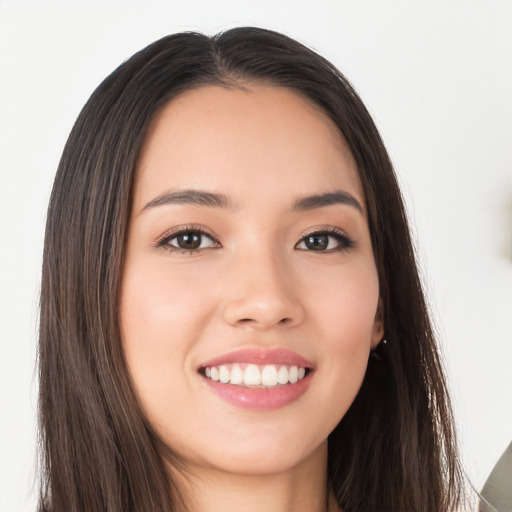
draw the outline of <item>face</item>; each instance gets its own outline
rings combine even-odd
[[[187,92],[164,107],[152,122],[140,155],[135,184],[122,285],[120,314],[123,345],[130,374],[143,410],[156,430],[190,469],[210,468],[237,473],[268,473],[284,471],[326,450],[326,439],[353,402],[365,374],[369,352],[383,336],[378,311],[379,287],[368,227],[365,200],[353,157],[332,121],[296,93],[283,88],[254,86],[242,91],[210,86]]]

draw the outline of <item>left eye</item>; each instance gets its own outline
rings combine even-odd
[[[315,233],[311,233],[300,240],[296,246],[297,249],[321,252],[322,251],[332,251],[339,250],[339,251],[351,248],[353,246],[353,242],[344,234],[335,232],[317,232]]]
[[[188,230],[172,234],[157,244],[160,246],[164,246],[171,250],[194,251],[212,247],[217,247],[218,243],[209,235],[199,230]]]

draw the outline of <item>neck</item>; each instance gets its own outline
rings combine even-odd
[[[236,474],[209,467],[189,468],[186,482],[180,479],[187,510],[198,512],[240,512],[290,512],[333,512],[338,511],[333,497],[329,496],[327,478],[327,453],[326,446],[322,446],[305,460],[301,461],[297,466],[283,471],[266,474]]]

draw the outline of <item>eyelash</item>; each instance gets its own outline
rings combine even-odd
[[[326,227],[324,228],[318,228],[303,236],[295,246],[297,249],[299,244],[304,243],[309,238],[324,236],[334,238],[338,244],[338,246],[333,248],[317,251],[311,250],[308,252],[319,252],[324,253],[341,252],[345,252],[355,247],[355,242],[350,238],[342,230],[331,227]],[[309,250],[307,249],[298,249],[301,250]]]
[[[222,247],[220,242],[211,234],[200,227],[192,226],[186,226],[166,234],[155,242],[155,246],[171,252],[191,255],[206,249]],[[315,229],[315,230],[303,236],[294,246],[298,250],[302,250],[310,252],[328,253],[337,252],[347,252],[355,246],[354,241],[347,236],[344,232],[336,228],[330,227]],[[170,242],[180,236],[187,235],[200,235],[201,241],[205,237],[211,239],[212,245],[208,247],[189,249],[178,247],[170,244]],[[321,236],[325,236],[335,239],[338,245],[337,247],[324,249],[316,251],[314,249],[302,248],[297,247],[309,238]]]
[[[204,228],[193,226],[185,226],[166,234],[155,242],[156,247],[176,253],[191,255],[207,248],[217,248],[221,246],[220,243],[213,235],[204,230]],[[212,246],[205,248],[187,249],[171,245],[170,242],[180,236],[186,235],[188,234],[198,235],[202,238],[207,237],[212,241]]]

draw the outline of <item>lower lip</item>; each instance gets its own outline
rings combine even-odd
[[[313,372],[311,372],[305,377],[296,383],[268,388],[251,388],[222,383],[203,377],[210,389],[222,399],[241,408],[263,410],[274,410],[286,406],[299,399],[307,389]]]

